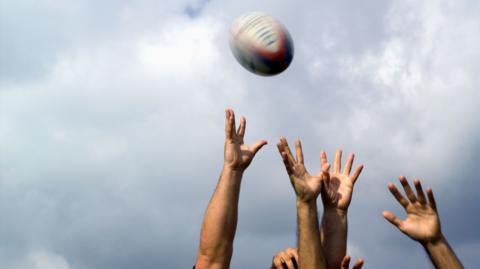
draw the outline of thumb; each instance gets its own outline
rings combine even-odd
[[[268,143],[266,140],[261,140],[257,141],[252,147],[252,150],[255,155],[262,147]]]
[[[395,225],[398,229],[401,224],[402,221],[396,216],[391,212],[389,211],[384,211],[383,214],[384,218],[388,221],[394,225]]]

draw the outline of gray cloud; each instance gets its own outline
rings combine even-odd
[[[265,137],[271,143],[260,153],[245,175],[240,204],[240,214],[232,268],[267,267],[274,253],[295,243],[295,212],[292,191],[274,145],[280,135],[303,140],[307,165],[312,171],[318,167],[318,152],[323,148],[331,154],[339,147],[357,154],[357,162],[367,166],[358,182],[350,212],[350,252],[365,259],[369,268],[385,268],[395,264],[396,268],[427,267],[428,261],[420,248],[381,218],[381,211],[387,209],[403,215],[385,185],[403,173],[410,178],[420,176],[436,193],[445,233],[467,267],[476,267],[479,242],[476,193],[479,186],[475,171],[480,155],[478,138],[480,127],[475,117],[479,100],[478,51],[479,38],[474,34],[479,25],[478,3],[471,1],[456,2],[372,1],[367,5],[345,1],[329,2],[275,3],[251,1],[228,5],[220,1],[162,1],[58,3],[54,1],[13,3],[3,1],[1,10],[0,135],[0,268],[41,268],[46,264],[54,268],[188,268],[194,261],[203,213],[217,180],[222,161],[223,131],[223,108],[231,107],[248,118],[247,142]],[[282,75],[270,78],[258,77],[243,70],[230,53],[227,38],[229,24],[236,15],[251,10],[262,10],[279,18],[289,29],[295,41],[296,55],[291,67]],[[190,6],[196,15],[185,13]]]

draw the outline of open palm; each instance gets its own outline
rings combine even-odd
[[[322,165],[322,170],[316,175],[312,175],[308,173],[304,165],[303,154],[300,140],[296,140],[295,146],[296,150],[296,160],[293,156],[290,150],[286,139],[282,137],[277,145],[293,187],[297,196],[297,198],[303,201],[311,201],[316,200],[321,191],[325,181],[327,180],[329,167],[328,163]]]
[[[400,181],[404,189],[408,199],[403,196],[393,184],[389,184],[388,187],[390,191],[405,210],[407,215],[406,220],[401,220],[392,213],[388,211],[383,212],[384,217],[401,231],[412,239],[423,243],[433,241],[441,237],[441,231],[440,222],[432,190],[429,188],[427,189],[428,203],[419,180],[415,180],[414,183],[416,189],[417,195],[415,195],[405,177],[400,177]]]
[[[253,159],[255,155],[261,147],[268,143],[264,140],[257,141],[253,146],[244,145],[244,137],[246,126],[246,119],[242,116],[237,132],[235,129],[235,116],[233,110],[227,108],[226,113],[226,124],[225,129],[226,135],[224,153],[224,161],[226,166],[234,170],[242,171],[246,169]]]
[[[363,168],[363,165],[358,166],[355,171],[351,175],[352,164],[353,166],[354,155],[350,154],[342,173],[341,170],[341,165],[342,151],[338,150],[336,153],[334,162],[333,171],[329,171],[329,184],[326,184],[326,188],[322,192],[322,199],[325,207],[333,208],[345,211],[347,210],[352,198],[353,187]],[[327,157],[325,152],[321,152],[321,160],[322,166],[327,163]]]
[[[413,239],[419,241],[426,241],[431,238],[434,238],[440,231],[439,219],[437,214],[432,208],[427,205],[423,205],[418,203],[413,204],[409,204],[406,209],[407,215],[406,219],[399,224],[399,229],[403,232],[408,235]]]

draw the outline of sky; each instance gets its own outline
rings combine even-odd
[[[365,164],[365,169],[356,184],[349,212],[348,254],[365,260],[365,268],[430,268],[428,259],[419,244],[404,236],[381,217],[382,210],[390,210],[402,217],[404,213],[385,187],[400,175],[421,178],[424,187],[431,186],[436,196],[443,232],[466,268],[478,268],[480,248],[480,205],[476,198],[480,183],[477,170],[480,162],[480,122],[477,117],[480,99],[480,49],[480,1],[470,0],[278,1],[160,0],[118,1],[28,0],[12,1],[0,0],[0,268],[23,269],[56,269],[191,268],[195,261],[203,214],[217,181],[223,163],[224,111],[228,106],[247,118],[246,143],[265,138],[270,143],[260,151],[244,175],[239,206],[239,218],[231,268],[269,268],[275,252],[296,244],[295,196],[275,145],[280,136],[302,139],[307,169],[318,171],[320,150],[326,150],[331,160],[336,149],[356,153],[356,164]],[[237,63],[228,46],[228,33],[231,22],[238,16],[249,11],[261,11],[271,15],[283,23],[293,38],[296,53],[290,67],[277,77],[261,77],[248,72]]]

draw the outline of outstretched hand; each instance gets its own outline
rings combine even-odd
[[[226,135],[224,151],[224,167],[236,171],[243,172],[249,165],[253,159],[255,155],[263,146],[267,144],[267,140],[261,140],[257,141],[254,145],[250,146],[244,144],[244,137],[246,126],[246,119],[243,117],[241,117],[239,126],[237,131],[235,128],[235,118],[234,111],[230,109],[226,109],[226,113],[225,130]]]
[[[322,163],[321,171],[316,175],[311,175],[305,168],[302,148],[300,140],[297,139],[295,143],[296,153],[296,158],[294,158],[290,150],[286,139],[282,137],[277,145],[285,166],[298,200],[305,202],[311,202],[316,200],[323,186],[328,179],[329,173],[328,175],[329,163]]]
[[[383,216],[405,234],[414,240],[424,244],[430,242],[434,242],[442,238],[440,223],[435,201],[431,188],[426,189],[428,201],[423,191],[420,181],[417,179],[414,180],[414,184],[416,189],[416,196],[411,188],[406,178],[402,176],[399,179],[408,198],[407,200],[397,189],[394,184],[391,183],[387,186],[392,194],[405,210],[407,214],[406,220],[402,220],[389,211],[384,211]]]
[[[322,199],[325,208],[332,208],[344,211],[346,212],[351,201],[353,189],[355,183],[363,169],[363,165],[358,166],[352,174],[351,171],[354,159],[354,154],[350,154],[346,163],[343,171],[341,171],[341,165],[342,151],[337,149],[333,166],[333,171],[329,171],[329,182],[322,192]],[[328,165],[326,153],[322,151],[320,155],[322,167],[327,163]]]

